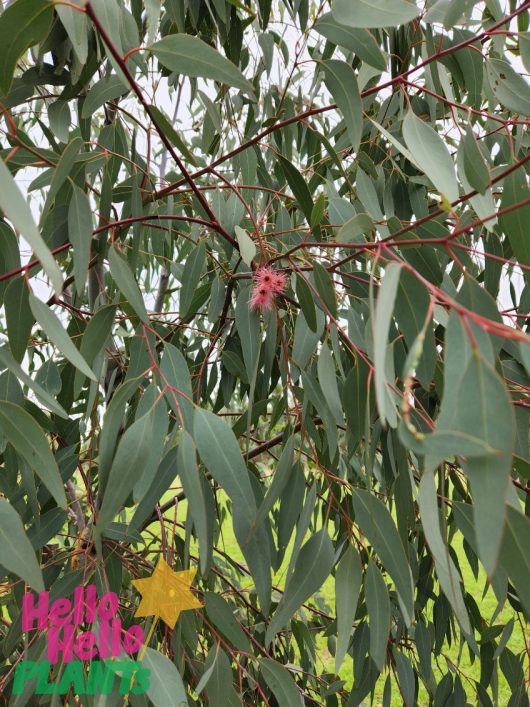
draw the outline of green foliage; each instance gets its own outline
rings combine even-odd
[[[522,630],[530,614],[530,457],[528,412],[530,408],[528,120],[530,116],[528,3],[428,0],[336,0],[316,4],[305,0],[73,0],[14,0],[0,13],[0,534],[0,694],[12,705],[36,704],[35,682],[14,696],[14,665],[45,658],[44,638],[20,630],[23,591],[49,591],[51,599],[71,596],[79,583],[120,594],[120,621],[127,630],[139,600],[130,580],[150,574],[160,552],[175,569],[197,569],[195,587],[204,609],[182,613],[174,631],[157,625],[144,660],[152,679],[146,695],[130,695],[132,707],[207,704],[353,707],[375,699],[385,705],[528,705]],[[112,696],[82,696],[82,705],[121,704],[117,679]],[[72,695],[51,698],[50,704],[74,704]]]

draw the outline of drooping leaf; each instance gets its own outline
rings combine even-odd
[[[333,546],[326,530],[322,529],[309,538],[307,542],[301,549],[295,564],[293,573],[288,582],[283,596],[268,626],[265,639],[266,644],[269,644],[279,630],[284,627],[301,605],[319,589],[330,571],[334,561],[334,555]]]
[[[137,283],[127,262],[121,253],[114,246],[109,249],[108,259],[111,273],[117,285],[135,312],[143,322],[148,322],[148,317],[143,298]]]
[[[352,626],[355,616],[362,583],[362,567],[360,557],[356,549],[351,544],[347,549],[338,565],[335,580],[336,612],[337,618],[337,644],[335,656],[335,672],[338,673],[347,651],[352,631]]]
[[[18,405],[7,401],[0,401],[0,428],[19,455],[24,458],[50,492],[57,503],[61,508],[66,509],[66,499],[57,463],[51,451],[43,430],[31,415]]]
[[[77,292],[82,293],[86,281],[90,256],[90,251],[92,235],[92,213],[88,199],[85,193],[78,187],[74,185],[68,213],[68,224],[69,238],[74,248],[74,274]]]
[[[253,240],[245,230],[236,225],[234,228],[242,260],[246,265],[250,266],[252,261],[256,254],[256,246]]]
[[[35,590],[40,592],[45,590],[42,574],[33,549],[24,530],[20,517],[14,508],[4,499],[0,499],[0,563],[6,570],[19,576]]]
[[[100,510],[97,518],[96,531],[98,535],[102,533],[120,510],[135,484],[139,480],[150,457],[155,416],[152,409],[134,422],[124,433],[119,442],[114,459],[111,466]]]
[[[360,489],[354,491],[353,499],[356,521],[380,558],[384,567],[390,574],[396,586],[401,610],[406,624],[410,625],[413,619],[413,587],[411,571],[398,532],[391,515],[385,505],[370,492]]]
[[[27,49],[43,40],[49,31],[52,19],[54,4],[45,0],[17,0],[5,8],[0,18],[0,35],[3,39],[0,50],[0,89],[4,94],[8,93],[11,86],[17,62]]]
[[[394,0],[390,3],[385,0],[362,0],[352,3],[347,0],[335,0],[332,9],[333,18],[339,23],[348,26],[359,28],[393,27],[410,22],[419,15],[419,11],[415,4],[406,0]]]
[[[151,46],[149,49],[163,65],[171,70],[190,77],[211,79],[235,87],[252,94],[254,90],[252,85],[243,75],[235,65],[210,46],[197,37],[185,34],[173,34],[165,37]]]
[[[147,694],[155,707],[167,707],[171,704],[180,707],[188,704],[185,686],[176,665],[166,656],[158,651],[151,648],[147,648],[143,660],[144,665],[149,671],[149,686],[147,690]]]
[[[459,192],[453,161],[444,142],[435,130],[409,110],[403,122],[403,135],[407,147],[414,156],[415,160],[432,182],[438,191],[451,202],[458,200]]]
[[[387,362],[388,336],[401,270],[401,265],[392,263],[387,269],[378,295],[373,325],[374,350],[375,388],[377,405],[383,424],[386,420],[391,427],[395,427],[397,423],[397,415],[394,402],[389,391],[388,384],[394,382],[388,380]]]
[[[369,653],[379,671],[383,670],[385,662],[391,621],[390,602],[386,585],[383,576],[374,561],[370,559],[365,576],[365,592],[366,602],[370,624],[370,632]]]
[[[24,237],[32,248],[49,278],[56,293],[62,292],[62,276],[55,260],[43,239],[36,226],[27,202],[22,195],[3,159],[0,159],[0,207],[16,228]],[[41,4],[40,0],[32,0],[33,4]],[[16,7],[22,0],[18,0],[12,7]],[[0,19],[5,17],[5,11]]]
[[[356,77],[352,67],[345,62],[336,60],[328,60],[323,63],[326,84],[344,118],[351,147],[353,152],[357,152],[360,143],[362,130],[362,105]]]
[[[36,320],[40,325],[52,343],[54,343],[65,357],[77,368],[85,375],[92,380],[98,380],[79,351],[75,346],[68,334],[63,327],[60,320],[50,308],[44,303],[33,295],[33,293],[29,293],[29,303],[32,312]]]
[[[267,684],[273,693],[278,703],[279,707],[295,707],[303,704],[302,698],[298,689],[288,670],[283,665],[276,661],[264,657],[260,662],[260,670]]]
[[[324,14],[316,23],[314,29],[320,34],[330,41],[352,51],[364,61],[383,72],[386,67],[386,61],[378,44],[371,33],[365,29],[347,27],[334,20],[331,12]]]

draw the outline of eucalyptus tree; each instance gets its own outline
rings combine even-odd
[[[150,688],[127,699],[135,705],[358,705],[372,698],[385,705],[527,705],[528,653],[523,627],[530,610],[528,546],[530,339],[528,140],[530,49],[529,2],[493,0],[321,0],[13,0],[0,13],[0,305],[0,457],[1,693],[9,704],[99,704],[102,699],[123,703],[117,678],[113,697],[89,696],[74,683],[54,698],[39,697],[35,679],[16,684],[17,665],[46,659],[46,632],[21,631],[22,594],[49,591],[51,599],[72,598],[80,585],[119,594],[121,626],[131,627],[140,598],[130,581],[150,574],[160,555],[176,570],[196,569],[195,589],[204,608],[183,613],[174,630],[157,624],[147,654]]]

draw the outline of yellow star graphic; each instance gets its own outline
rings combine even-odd
[[[203,606],[193,594],[190,588],[197,570],[193,569],[177,572],[173,571],[163,558],[160,558],[151,577],[133,580],[132,583],[142,596],[140,604],[135,612],[135,616],[143,617],[153,615],[162,619],[170,628],[174,628],[179,615],[183,611],[198,608]]]

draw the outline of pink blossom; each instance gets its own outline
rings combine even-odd
[[[249,304],[251,309],[267,310],[271,308],[274,300],[274,297],[284,291],[287,283],[287,276],[282,272],[273,270],[271,266],[262,266],[254,273],[254,286]]]
[[[254,287],[251,296],[249,304],[251,309],[267,310],[272,308],[274,294],[271,289],[264,285]]]

